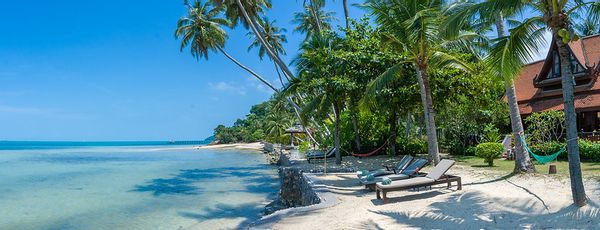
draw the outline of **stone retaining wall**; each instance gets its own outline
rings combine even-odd
[[[288,208],[291,207],[307,206],[319,203],[320,199],[312,188],[307,178],[303,174],[302,170],[297,168],[289,167],[281,167],[279,170],[279,174],[281,182],[281,187],[279,197],[281,204]]]

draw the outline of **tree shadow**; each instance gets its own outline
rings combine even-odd
[[[539,205],[539,200],[528,197],[496,198],[492,198],[480,192],[451,193],[446,200],[429,204],[426,211],[415,212],[403,211],[369,211],[376,214],[386,216],[401,224],[416,228],[439,229],[453,228],[458,229],[469,229],[473,228],[482,229],[545,229],[556,228],[560,229],[585,228],[598,225],[599,208],[597,204],[591,203],[581,209],[573,205],[563,208],[555,212],[551,212]],[[494,209],[494,204],[499,204],[504,207]],[[582,223],[589,227],[578,225]]]
[[[209,220],[222,219],[234,219],[241,218],[245,219],[234,229],[241,229],[246,226],[247,226],[257,219],[261,217],[264,208],[262,205],[253,203],[245,203],[236,205],[226,204],[218,204],[213,207],[206,207],[198,212],[179,212],[179,215],[183,217],[193,219],[201,222]]]
[[[205,190],[201,187],[204,183],[210,180],[238,178],[242,180],[241,184],[245,187],[239,192],[254,193],[268,193],[277,190],[279,182],[276,178],[264,172],[269,168],[258,166],[254,167],[230,167],[199,169],[185,169],[179,170],[179,173],[168,178],[160,178],[152,179],[141,185],[135,185],[131,191],[136,192],[151,192],[154,196],[169,195],[197,195]]]
[[[478,168],[495,168],[500,166],[493,165],[495,166],[490,166],[486,164],[482,164],[480,165],[471,165],[471,167]]]
[[[200,193],[201,189],[195,186],[192,186],[190,182],[182,179],[176,178],[171,178],[167,179],[154,179],[149,182],[145,185],[136,185],[132,191],[139,192],[151,192],[154,196],[169,195],[194,195]]]

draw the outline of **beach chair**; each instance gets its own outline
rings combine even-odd
[[[512,160],[513,156],[512,158],[512,136],[510,135],[505,135],[504,140],[503,138],[502,144],[504,148],[503,154],[503,158],[510,160]]]
[[[366,176],[366,177],[359,178],[360,182],[369,190],[374,190],[377,182],[382,182],[385,177],[393,181],[406,179],[420,175],[419,171],[429,163],[429,161],[425,159],[416,159],[411,163],[402,171],[395,174],[383,176],[371,177]]]
[[[381,182],[376,183],[376,195],[377,199],[383,199],[383,203],[387,203],[388,199],[387,197],[387,193],[393,191],[397,191],[409,189],[416,188],[426,187],[439,184],[447,184],[448,189],[451,185],[451,182],[457,182],[457,186],[458,190],[462,190],[462,185],[461,178],[457,176],[449,175],[444,174],[455,164],[455,161],[451,160],[444,159],[437,165],[432,169],[430,173],[423,177],[416,177],[408,179],[403,180],[393,181],[389,184],[385,185]]]
[[[370,175],[376,177],[385,175],[396,174],[402,171],[411,163],[414,158],[413,157],[409,155],[404,155],[401,159],[396,166],[397,167],[382,165],[384,168],[371,171],[367,172],[361,171],[357,172],[357,176],[360,180],[363,177]]]
[[[306,157],[309,164],[311,161],[312,160],[328,158],[335,157],[335,152],[336,148],[334,147],[335,148],[330,148],[326,153],[320,152],[316,152],[313,154],[307,155]]]

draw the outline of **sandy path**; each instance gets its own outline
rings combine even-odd
[[[600,197],[598,181],[586,181],[586,188],[590,201],[589,205],[580,209],[571,205],[571,197],[568,178],[549,177],[544,175],[504,177],[498,173],[462,166],[455,166],[449,173],[463,177],[463,191],[457,191],[455,187],[448,189],[443,185],[434,186],[432,190],[392,192],[387,195],[391,198],[389,204],[384,204],[375,198],[374,192],[368,192],[358,185],[354,174],[338,174],[318,177],[339,199],[340,203],[332,207],[288,217],[274,225],[274,229],[443,229],[540,229],[553,228],[600,229],[599,211]]]

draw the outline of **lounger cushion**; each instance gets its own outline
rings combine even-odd
[[[446,159],[443,159],[434,167],[430,173],[428,173],[426,177],[430,179],[437,180],[441,178],[455,163],[455,161]]]
[[[418,185],[431,183],[435,181],[433,179],[425,177],[416,177],[414,178],[410,178],[410,179],[391,181],[393,182],[388,185],[384,185],[380,182],[377,183],[377,187],[384,188],[382,189],[391,188],[397,188],[408,187]]]
[[[401,180],[409,178],[409,176],[404,174],[391,174],[393,175],[388,175],[380,177],[376,177],[372,180],[367,180],[367,178],[365,177],[361,177],[360,179],[361,183],[365,185],[369,184],[373,184],[378,182],[382,182],[383,178],[386,177],[392,180],[392,181],[397,180]]]

